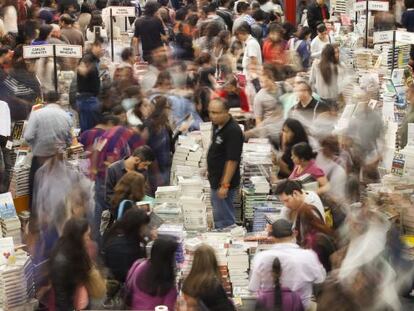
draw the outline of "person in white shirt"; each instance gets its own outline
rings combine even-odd
[[[318,259],[316,253],[311,250],[301,249],[296,243],[296,238],[297,232],[292,229],[293,224],[285,219],[278,219],[272,226],[270,235],[274,243],[271,249],[260,252],[256,254],[252,262],[249,286],[249,290],[258,294],[262,292],[273,288],[272,268],[273,260],[277,257],[281,263],[282,269],[282,274],[280,280],[281,287],[284,287],[296,292],[300,295],[305,310],[309,310],[316,309],[315,304],[312,300],[313,292],[313,284],[319,284],[325,281],[326,275],[326,271]]]
[[[332,44],[335,42],[333,38],[331,38],[325,25],[324,24],[320,24],[319,26],[318,24],[317,31],[318,35],[312,40],[311,45],[311,56],[314,60],[315,58],[319,59],[321,55],[323,48],[328,44]]]
[[[16,1],[14,0],[7,0],[2,4],[4,4],[3,11],[3,21],[6,34],[7,33],[17,34],[18,32],[18,17],[16,5]]]
[[[246,74],[250,65],[262,65],[262,56],[260,44],[258,42],[251,34],[250,26],[246,22],[239,27],[235,31],[235,35],[238,40],[244,45],[243,59],[242,60],[243,73]]]

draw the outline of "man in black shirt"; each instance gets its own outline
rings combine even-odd
[[[312,3],[308,6],[307,15],[307,19],[309,27],[312,31],[312,38],[316,37],[317,33],[317,26],[322,23],[324,23],[330,19],[329,9],[325,3],[325,0],[316,0],[316,1]]]
[[[76,103],[79,111],[80,127],[82,132],[92,128],[99,123],[101,111],[101,106],[97,97],[100,91],[99,61],[104,51],[102,47],[103,39],[98,37],[92,45],[91,50],[84,55],[77,69],[77,94]]]
[[[321,113],[329,111],[329,107],[325,104],[315,99],[312,95],[312,90],[310,86],[307,82],[303,81],[298,81],[300,82],[296,82],[295,88],[295,92],[297,96],[298,101],[297,105],[293,108],[293,118],[297,115],[304,118],[309,121],[315,120],[317,116]]]
[[[210,118],[213,124],[213,129],[212,142],[208,151],[207,159],[208,173],[208,177],[211,188],[211,198],[213,209],[214,220],[216,229],[221,229],[235,225],[235,214],[233,204],[233,198],[240,181],[240,170],[239,166],[243,145],[243,134],[239,126],[230,115],[227,103],[219,99],[215,99],[210,102],[208,110]]]
[[[151,0],[151,1],[146,2],[144,10],[144,16],[137,19],[135,23],[135,31],[133,41],[133,47],[139,52],[139,42],[141,41],[143,55],[142,56],[143,60],[150,62],[151,52],[157,48],[161,47],[163,45],[163,41],[167,40],[164,28],[160,18],[156,17],[155,14],[159,8],[159,4],[155,1]],[[137,53],[138,57],[140,55]]]

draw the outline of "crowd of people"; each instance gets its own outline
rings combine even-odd
[[[368,90],[361,87],[361,111],[346,128],[336,132],[337,122],[345,104],[343,91],[354,72],[344,65],[339,44],[335,43],[326,0],[302,1],[301,6],[307,13],[304,23],[289,23],[284,15],[284,2],[277,0],[196,0],[149,0],[142,4],[127,0],[0,0],[0,111],[1,115],[0,194],[9,190],[11,161],[10,130],[17,121],[27,120],[23,137],[32,154],[29,182],[31,220],[26,233],[26,243],[34,261],[46,270],[39,284],[38,297],[44,310],[78,310],[107,307],[152,310],[159,305],[166,305],[169,310],[235,310],[235,305],[224,290],[214,249],[204,244],[196,249],[190,272],[177,284],[176,252],[179,246],[175,238],[157,235],[154,216],[148,206],[158,187],[170,185],[172,160],[176,143],[180,135],[199,130],[201,122],[213,123],[212,142],[207,155],[207,175],[210,182],[215,231],[229,231],[237,227],[233,200],[241,184],[240,166],[243,143],[251,138],[268,138],[273,148],[272,159],[275,169],[270,177],[274,192],[283,204],[282,218],[268,228],[270,249],[256,254],[250,268],[249,290],[257,296],[256,310],[400,310],[399,296],[408,294],[413,289],[412,264],[404,259],[399,242],[389,237],[394,228],[371,210],[361,196],[367,184],[380,182],[379,166],[384,152],[384,126],[381,116],[368,105]],[[72,71],[74,76],[68,95],[60,93],[55,89],[53,58],[25,59],[22,47],[66,44],[83,46],[83,58],[56,58],[59,71]],[[108,6],[132,6],[137,14],[125,20],[131,30],[130,47],[124,48],[114,63],[110,57],[111,24],[120,23],[104,13]],[[85,151],[82,168],[74,169],[66,158],[66,149],[78,141]],[[402,148],[407,142],[407,125],[413,121],[414,89],[412,84],[407,91],[407,101],[411,108],[401,128]],[[402,15],[402,25],[412,32],[414,1],[406,0],[406,10]],[[232,115],[235,110],[250,119],[242,129]],[[312,191],[303,186],[312,183]]]

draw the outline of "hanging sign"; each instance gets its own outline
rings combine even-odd
[[[410,44],[414,44],[414,33],[407,32],[403,31],[397,31],[396,34],[396,41],[401,43]]]
[[[366,2],[364,1],[362,2],[356,2],[354,6],[354,10],[357,11],[362,11],[366,10]]]
[[[379,1],[369,1],[368,5],[368,9],[372,11],[389,11],[389,2]]]
[[[53,45],[36,45],[34,46],[24,46],[23,49],[23,58],[27,59],[36,58],[52,57],[53,55]]]
[[[109,10],[105,12],[110,12],[108,11],[112,10],[112,16],[136,16],[135,7],[129,6],[110,6],[112,7],[108,7],[104,10]],[[106,13],[106,14],[110,15],[107,13]]]
[[[82,58],[82,46],[78,45],[56,45],[56,56],[59,57],[65,57],[78,58]]]

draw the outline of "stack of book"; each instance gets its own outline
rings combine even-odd
[[[184,221],[184,226],[186,230],[197,231],[204,231],[208,229],[207,218],[207,214],[206,207],[203,201],[203,196],[197,197],[184,195],[180,197],[179,201],[180,207],[181,205]]]
[[[182,223],[182,220],[183,221],[181,208],[179,207],[177,203],[164,203],[157,205],[153,208],[153,212],[159,216],[165,223]]]
[[[210,184],[208,180],[203,180],[203,201],[206,207],[207,217],[208,228],[214,228],[214,224],[213,209],[211,201],[211,191]]]
[[[209,147],[210,147],[212,136],[212,129],[213,127],[211,122],[202,122],[204,123],[200,123],[200,127],[202,142],[202,146],[205,152],[207,152]]]
[[[13,168],[11,181],[10,186],[10,191],[14,198],[21,197],[29,194],[29,175],[31,163],[31,154],[29,154],[27,150],[18,150],[17,152],[15,164]]]
[[[174,154],[172,164],[172,170],[176,170],[174,169],[179,165],[185,165],[187,157],[190,151],[190,148],[186,146],[182,145],[179,144],[176,148]]]
[[[13,265],[0,265],[0,308],[3,310],[10,310],[14,308],[21,308],[27,304],[34,296],[33,266],[30,258],[25,252],[15,253],[16,261]]]
[[[0,194],[0,224],[2,232],[2,237],[12,237],[15,245],[19,245],[22,243],[21,236],[21,224],[19,219],[17,215],[12,196],[10,192],[6,193]]]
[[[263,176],[253,176],[249,178],[252,183],[255,193],[263,193],[268,194],[270,191],[270,186],[268,180]]]
[[[367,70],[372,68],[373,66],[373,55],[374,51],[369,49],[359,49],[354,52],[354,55],[355,59],[354,64],[357,70]]]
[[[233,243],[229,245],[228,252],[228,258],[227,256],[229,275],[230,279],[233,288],[236,287],[248,287],[249,280],[248,279],[249,261],[249,257],[246,249],[244,243]]]
[[[155,205],[157,205],[165,203],[176,203],[181,193],[181,188],[178,186],[165,186],[161,187],[158,187],[155,193]]]
[[[266,214],[270,213],[271,214],[280,214],[281,209],[273,205],[267,205],[263,204],[265,205],[256,206],[254,209],[253,231],[254,232],[264,231],[267,224],[268,223],[266,219]]]

